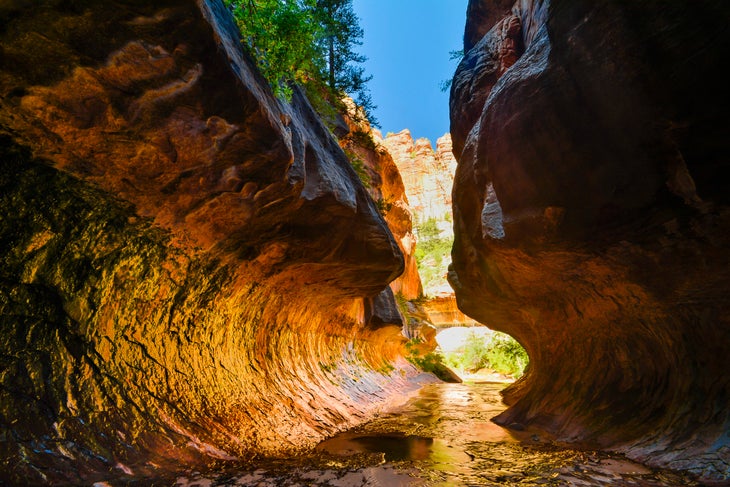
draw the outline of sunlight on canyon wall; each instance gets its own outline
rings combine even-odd
[[[0,317],[2,321],[0,395],[4,435],[0,478],[10,482],[89,483],[115,475],[145,477],[224,460],[248,461],[260,455],[280,456],[311,447],[328,435],[368,419],[425,380],[403,357],[402,321],[387,284],[403,272],[403,257],[388,227],[338,145],[297,89],[290,104],[276,100],[241,49],[234,24],[220,1],[115,3],[50,2],[27,9],[20,3],[0,7],[3,70],[0,79],[1,191]]]

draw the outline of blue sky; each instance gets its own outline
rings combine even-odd
[[[374,76],[369,85],[373,101],[379,107],[374,111],[384,136],[389,132],[397,132],[405,128],[410,130],[414,138],[428,137],[434,145],[437,138],[449,131],[448,94],[440,91],[439,85],[441,81],[452,77],[458,62],[449,60],[449,51],[462,49],[466,7],[468,0],[353,0],[353,6],[365,34],[363,45],[358,50],[369,58],[365,65],[366,72]]]

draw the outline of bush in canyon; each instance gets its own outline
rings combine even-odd
[[[521,376],[529,362],[529,358],[523,347],[512,337],[504,333],[494,332],[488,336],[478,335],[472,332],[467,337],[463,346],[456,350],[444,354],[444,360],[447,365],[463,371],[473,373],[484,368],[488,368],[496,372],[517,378]]]
[[[423,352],[420,346],[424,343],[422,339],[417,337],[410,340],[406,343],[406,348],[407,352],[406,359],[422,371],[432,374],[444,382],[461,382],[461,379],[449,367],[445,362],[443,354],[438,350]]]
[[[416,233],[418,237],[418,243],[416,247],[415,255],[424,289],[428,289],[446,283],[445,275],[449,261],[448,257],[450,254],[453,243],[451,238],[441,237],[442,233],[438,227],[438,221],[434,218],[429,218],[416,226]]]
[[[360,157],[354,152],[348,149],[344,149],[344,152],[348,159],[351,165],[357,174],[360,180],[364,187],[368,189],[371,187],[372,179],[370,175],[367,170],[365,163],[361,157]]]

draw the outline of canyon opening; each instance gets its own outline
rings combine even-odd
[[[448,95],[448,131],[432,141],[402,126],[383,134],[374,117],[378,99],[368,90],[362,28],[352,0],[0,1],[0,483],[4,485],[183,486],[209,485],[324,486],[677,486],[730,486],[730,148],[727,82],[718,71],[730,53],[730,3],[720,0],[626,2],[619,0],[468,0],[464,4],[463,46],[456,46],[453,75],[442,84]]]

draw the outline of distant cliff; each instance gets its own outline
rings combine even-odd
[[[389,133],[383,143],[393,158],[402,177],[411,212],[416,226],[415,234],[418,240],[417,253],[419,257],[421,278],[424,293],[429,296],[453,294],[446,280],[447,269],[450,262],[450,251],[453,234],[451,219],[451,191],[456,164],[452,151],[450,134],[446,134],[438,139],[435,152],[429,139],[419,138],[415,142],[407,128],[396,134]]]
[[[415,142],[407,128],[396,134],[388,134],[384,140],[384,144],[392,156],[403,179],[410,206],[414,214],[423,221],[430,218],[441,220],[451,213],[451,188],[456,167],[456,161],[451,150],[451,137],[448,133],[437,140],[435,152],[430,141],[425,138],[419,138]]]

